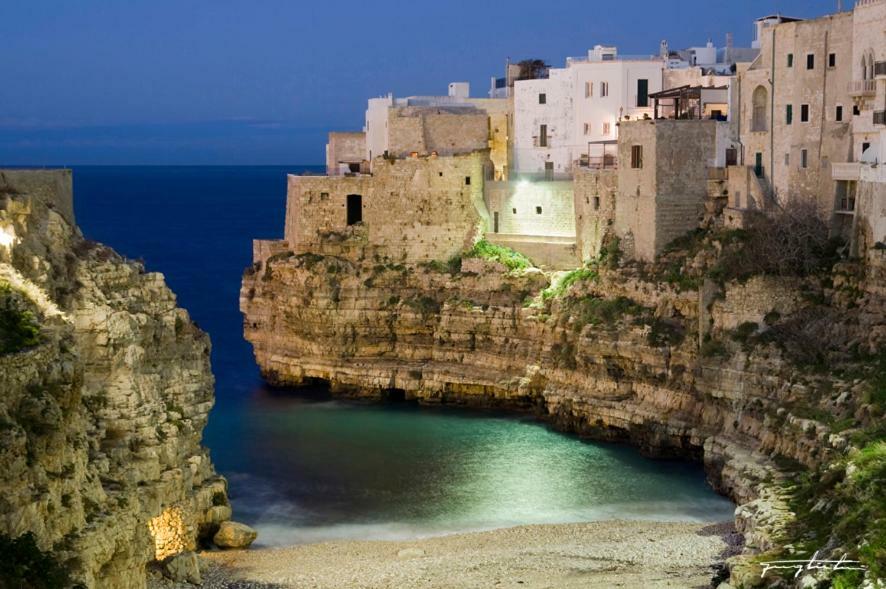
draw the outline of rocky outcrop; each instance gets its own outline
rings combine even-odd
[[[278,253],[246,270],[241,295],[244,329],[265,379],[277,385],[295,385],[317,379],[328,382],[336,394],[414,399],[427,403],[459,403],[500,406],[533,412],[562,428],[599,439],[627,441],[653,456],[681,456],[704,461],[712,484],[739,504],[736,520],[752,553],[773,548],[791,517],[780,461],[815,468],[846,447],[847,440],[807,414],[809,406],[828,406],[833,415],[852,414],[859,396],[857,383],[836,381],[793,363],[777,342],[749,342],[768,322],[789,321],[784,315],[799,312],[786,301],[811,301],[811,297],[785,296],[785,280],[761,278],[722,287],[709,282],[688,290],[646,275],[643,268],[596,269],[572,275],[568,289],[557,285],[542,293],[548,279],[538,271],[518,274],[472,267],[449,273],[434,265],[406,266],[307,254]],[[866,349],[880,345],[871,334],[882,333],[883,315],[867,313],[866,324],[845,320],[844,335]],[[883,299],[869,288],[854,309],[882,309]]]
[[[36,341],[0,355],[0,533],[13,538],[30,531],[41,547],[67,566],[73,579],[90,587],[145,587],[145,564],[194,549],[202,537],[211,537],[221,520],[230,517],[225,480],[216,473],[200,438],[213,402],[213,378],[210,370],[208,337],[192,322],[158,273],[146,272],[141,264],[126,260],[107,247],[84,239],[73,221],[70,171],[1,171],[0,182],[0,296],[16,304],[7,306],[40,331]]]

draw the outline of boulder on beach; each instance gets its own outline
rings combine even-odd
[[[214,535],[213,540],[214,544],[221,548],[248,548],[257,537],[257,531],[250,527],[241,523],[230,521],[221,522],[218,532]]]
[[[163,561],[163,574],[170,579],[176,582],[183,583],[189,583],[198,585],[202,584],[202,580],[199,563],[197,556],[194,552],[184,552],[169,557]]]

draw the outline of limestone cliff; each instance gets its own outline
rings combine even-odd
[[[214,400],[209,358],[210,340],[178,306],[161,274],[146,272],[142,264],[126,260],[107,247],[84,239],[73,220],[71,171],[1,171],[0,182],[0,309],[4,314],[0,369],[0,534],[14,538],[31,531],[40,547],[70,570],[72,579],[89,587],[145,587],[147,562],[195,547],[200,534],[207,534],[230,515],[224,479],[216,474],[200,438]]]
[[[792,518],[791,485],[799,471],[812,472],[846,452],[849,433],[835,425],[842,418],[844,430],[879,420],[877,409],[864,402],[865,380],[823,373],[795,359],[793,333],[815,328],[837,348],[854,349],[860,357],[880,349],[884,335],[884,257],[872,252],[866,277],[858,266],[846,265],[826,287],[814,287],[805,281],[763,276],[741,281],[686,280],[668,275],[672,267],[604,262],[569,274],[552,285],[539,271],[507,272],[503,267],[474,259],[455,264],[398,265],[386,261],[288,253],[283,243],[258,245],[257,251],[278,253],[260,259],[244,274],[241,298],[245,332],[266,380],[285,386],[321,378],[338,394],[375,397],[396,396],[431,403],[462,403],[530,410],[561,427],[600,439],[629,441],[651,455],[703,459],[713,485],[739,503],[735,522],[745,534],[748,555],[778,549],[790,536]],[[733,580],[738,584],[759,577],[759,570],[744,569],[747,557],[733,562]],[[684,251],[680,268],[691,266],[694,258]],[[816,539],[831,548],[826,536]]]

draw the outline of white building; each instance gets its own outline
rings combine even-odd
[[[592,163],[602,161],[606,142],[614,143],[617,138],[619,120],[652,117],[652,104],[648,94],[661,90],[664,61],[660,56],[630,56],[618,55],[616,48],[597,45],[583,58],[567,58],[566,68],[551,68],[547,79],[519,80],[514,83],[514,168],[518,174],[547,174],[550,178],[571,175],[573,164],[586,159]]]

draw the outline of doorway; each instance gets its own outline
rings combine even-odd
[[[347,225],[353,225],[362,222],[362,195],[356,194],[349,194],[347,197],[347,205],[346,203],[347,211],[346,215],[347,221]]]

